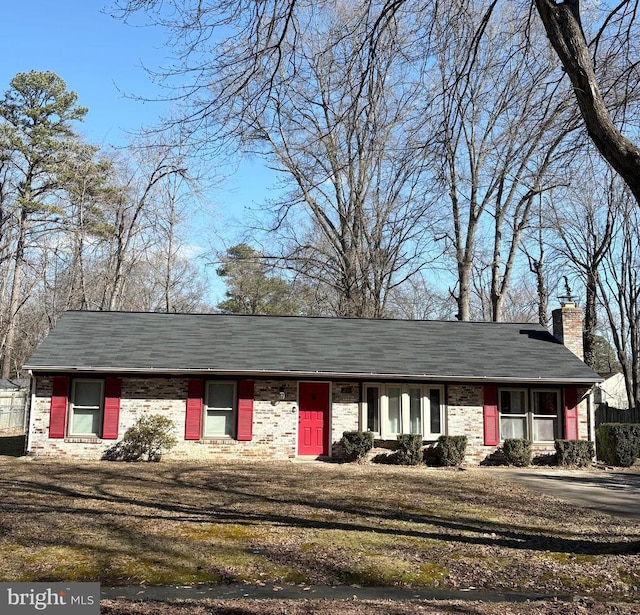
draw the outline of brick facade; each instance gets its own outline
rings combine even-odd
[[[178,444],[166,457],[172,459],[224,460],[243,459],[282,460],[297,458],[298,394],[298,382],[289,380],[254,380],[253,438],[249,441],[240,441],[230,438],[185,440],[185,415],[188,379],[181,377],[123,377],[119,426],[119,438],[141,416],[148,413],[161,414],[174,422]],[[30,454],[63,458],[99,459],[105,450],[114,444],[115,440],[65,438],[53,439],[48,437],[49,417],[53,378],[46,376],[37,376],[31,414]],[[498,448],[483,445],[483,386],[471,384],[450,384],[446,386],[445,432],[450,435],[467,435],[468,443],[466,463],[479,464]],[[363,429],[360,402],[360,382],[331,382],[330,395],[330,443],[332,456],[338,453],[336,446],[344,431]],[[587,404],[584,400],[579,407],[579,438],[586,439],[591,432],[588,421]],[[552,445],[536,447],[536,453],[553,452]],[[284,400],[279,397],[282,389],[284,393]],[[579,391],[579,395],[586,393],[584,389]]]
[[[297,454],[297,428],[298,418],[297,405],[298,385],[297,381],[256,380],[254,391],[253,436],[251,442],[226,438],[185,441],[185,411],[187,392],[187,379],[178,377],[150,378],[124,377],[122,383],[119,429],[119,438],[143,414],[160,414],[174,421],[178,444],[166,457],[174,459],[263,459],[278,460],[295,458]],[[116,441],[91,438],[74,438],[54,439],[48,438],[49,418],[53,378],[38,375],[31,413],[30,454],[83,459],[97,459]],[[359,384],[340,382],[331,384],[332,411],[330,415],[330,441],[333,448],[344,431],[358,429],[359,411]],[[284,400],[280,399],[280,387],[284,388]]]

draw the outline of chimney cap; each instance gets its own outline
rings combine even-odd
[[[572,308],[577,306],[577,302],[573,297],[571,288],[570,288],[567,275],[563,276],[564,282],[564,293],[557,296],[557,300],[558,299],[562,308]]]

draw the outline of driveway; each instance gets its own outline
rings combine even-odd
[[[511,480],[552,496],[572,502],[597,511],[625,518],[640,521],[640,469],[618,470],[591,469],[587,470],[575,470],[551,468],[494,468],[497,476],[502,475],[505,480]]]

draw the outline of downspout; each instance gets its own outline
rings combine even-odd
[[[35,404],[36,390],[36,379],[32,372],[29,368],[28,372],[31,383],[30,399],[27,403],[28,423],[28,428],[26,434],[26,441],[25,452],[28,456],[31,450],[31,440],[33,425],[33,419],[34,415],[33,410]]]
[[[593,442],[594,450],[597,459],[596,441],[595,434],[595,419],[593,399],[593,386],[589,391],[587,398],[588,440]]]

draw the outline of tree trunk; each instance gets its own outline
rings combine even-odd
[[[7,317],[7,327],[4,344],[0,377],[7,380],[11,375],[11,362],[12,362],[15,338],[17,314],[20,308],[21,302],[21,294],[20,292],[24,267],[24,255],[26,236],[26,212],[23,210],[21,217],[19,234],[14,258],[15,260],[10,299]]]
[[[586,273],[586,296],[584,320],[584,361],[590,368],[595,369],[596,363],[596,352],[595,343],[597,323],[597,308],[596,304],[597,294],[597,269],[591,267]]]

